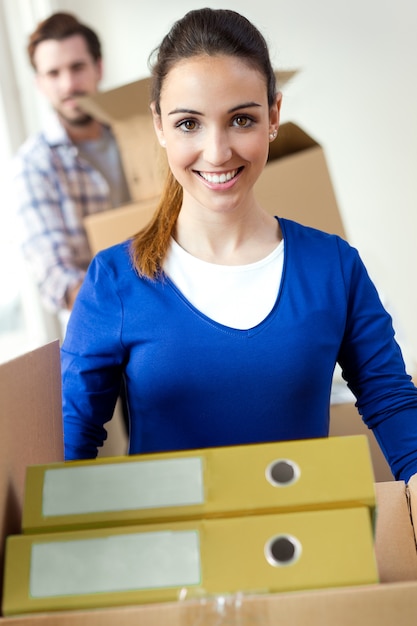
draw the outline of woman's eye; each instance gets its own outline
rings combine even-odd
[[[186,132],[193,131],[197,128],[197,122],[194,120],[189,119],[191,120],[185,120],[181,122],[177,125],[178,127],[179,128]]]
[[[253,120],[247,116],[246,116],[241,115],[234,118],[234,124],[239,127],[243,127],[242,128],[250,126],[252,124]]]

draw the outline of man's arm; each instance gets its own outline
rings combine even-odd
[[[14,190],[17,232],[23,254],[38,286],[42,300],[46,307],[53,312],[72,307],[73,301],[85,274],[85,270],[90,260],[90,252],[86,235],[81,223],[80,210],[75,200],[62,192],[57,175],[53,172],[47,174],[33,161],[15,159],[12,181]],[[66,213],[71,219],[64,220],[62,203],[66,202]]]

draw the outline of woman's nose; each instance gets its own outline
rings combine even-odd
[[[214,129],[206,133],[204,149],[204,157],[207,162],[215,166],[220,166],[230,160],[232,153],[232,149],[229,136],[227,132],[223,130]]]

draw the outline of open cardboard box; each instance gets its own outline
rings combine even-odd
[[[115,626],[167,626],[193,626],[221,624],[280,626],[348,626],[359,624],[370,626],[415,626],[417,618],[417,554],[410,510],[417,520],[417,476],[407,486],[402,482],[377,482],[376,555],[380,579],[380,584],[323,590],[224,598],[204,598],[200,601],[183,599],[175,602],[97,610],[41,614],[10,618],[0,618],[0,626]],[[3,571],[4,542],[6,535],[19,533],[23,498],[25,469],[28,465],[62,460],[61,396],[60,388],[59,344],[57,340],[0,366],[1,419],[0,424],[1,466],[0,483],[1,531],[0,542],[1,556],[0,571]]]
[[[0,556],[0,590],[2,586],[4,551],[4,540],[7,535],[20,532],[21,522],[22,498],[24,491],[27,466],[44,462],[63,461],[63,446],[60,359],[58,341],[0,365]]]

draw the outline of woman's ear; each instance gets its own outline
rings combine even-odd
[[[269,129],[269,138],[272,142],[276,137],[278,133],[279,126],[280,120],[280,112],[282,100],[282,92],[277,92],[276,99],[270,110]]]
[[[154,128],[159,142],[162,147],[165,147],[166,144],[163,131],[162,124],[161,116],[157,111],[155,102],[151,102],[150,107],[152,114]]]

